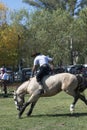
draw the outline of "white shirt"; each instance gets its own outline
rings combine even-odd
[[[4,73],[2,77],[3,80],[9,80],[9,75],[6,73]]]
[[[0,79],[2,79],[3,75],[3,73],[0,74]]]
[[[45,64],[49,64],[49,61],[52,61],[53,59],[47,56],[43,55],[39,55],[35,57],[37,58],[34,59],[34,65],[40,65],[41,66]]]

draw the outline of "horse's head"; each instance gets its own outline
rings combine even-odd
[[[17,110],[19,110],[20,111],[24,104],[24,96],[22,95],[18,95],[15,91],[14,93],[14,100]]]

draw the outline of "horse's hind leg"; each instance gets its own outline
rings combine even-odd
[[[87,105],[87,101],[84,95],[82,95],[78,92],[76,92],[76,96],[74,97],[74,101],[73,102],[70,106],[70,112],[73,113],[74,111],[75,106],[79,98],[80,99]]]
[[[87,101],[84,95],[79,94],[79,98],[87,105]]]
[[[74,100],[72,104],[70,106],[70,111],[72,115],[74,113],[74,109],[77,102],[79,98],[79,96],[77,94],[74,98]]]
[[[70,106],[70,111],[72,115],[74,113],[75,105],[77,102],[79,98],[79,94],[78,94],[77,90],[73,89],[73,87],[71,88],[72,87],[68,88],[65,92],[70,95],[74,97],[74,101],[73,102]]]

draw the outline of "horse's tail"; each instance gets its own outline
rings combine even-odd
[[[77,90],[79,90],[79,92],[83,92],[87,87],[87,79],[84,77],[80,75],[76,75],[78,81],[78,85]]]

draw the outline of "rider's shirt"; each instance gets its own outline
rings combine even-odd
[[[45,64],[49,64],[49,61],[52,61],[53,59],[47,56],[43,55],[39,55],[35,57],[37,58],[34,59],[34,65],[40,65],[41,66]]]

